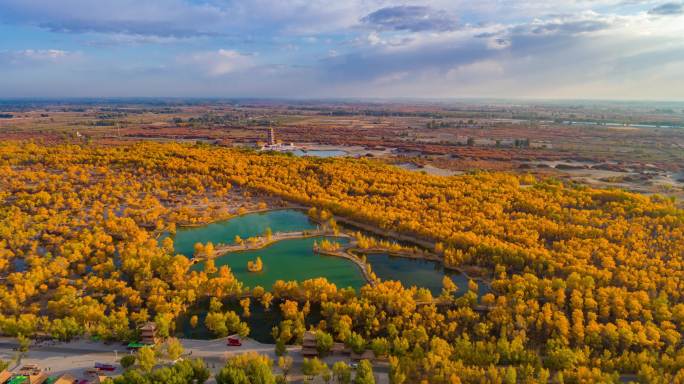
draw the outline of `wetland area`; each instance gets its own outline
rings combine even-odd
[[[233,252],[215,258],[216,267],[229,266],[233,274],[248,287],[261,286],[268,290],[277,280],[298,281],[323,277],[340,288],[350,287],[357,290],[367,283],[358,265],[345,258],[323,255],[314,251],[314,242],[325,239],[347,245],[350,240],[344,237],[324,236],[279,240],[262,248]],[[288,232],[317,230],[317,226],[303,211],[295,209],[282,209],[248,214],[198,227],[179,228],[174,237],[174,246],[177,253],[192,257],[195,243],[234,244],[234,237],[238,236],[244,239],[263,235],[269,228],[274,234]],[[384,253],[372,253],[367,255],[367,260],[378,277],[383,280],[397,280],[407,287],[415,286],[429,289],[434,297],[440,294],[443,276],[449,276],[460,288],[458,294],[466,293],[468,278],[461,273],[446,270],[438,261],[399,257]],[[254,305],[248,321],[252,330],[251,337],[262,342],[270,341],[270,330],[280,319],[279,310],[264,311],[260,305]],[[209,333],[201,326],[196,329],[184,327],[183,332],[186,337],[209,338]],[[247,262],[258,257],[263,260],[263,270],[256,272],[247,271]],[[194,313],[202,320],[206,313],[202,309]],[[487,287],[480,283],[479,294],[487,293]],[[202,261],[192,267],[199,270],[204,267]]]

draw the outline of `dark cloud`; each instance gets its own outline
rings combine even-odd
[[[657,15],[675,15],[684,14],[684,3],[669,2],[671,3],[665,3],[655,7],[650,10],[648,14]]]
[[[324,78],[340,82],[355,81],[369,81],[398,73],[417,73],[427,71],[438,73],[444,73],[455,66],[467,64],[487,58],[493,54],[482,40],[471,40],[458,44],[445,44],[437,43],[422,45],[411,49],[389,50],[370,49],[363,52],[359,52],[327,58],[321,62],[322,74]]]
[[[451,31],[457,28],[456,18],[443,10],[438,10],[425,6],[393,6],[379,9],[369,14],[361,19],[364,24],[385,30],[406,31],[416,32],[427,31]]]
[[[494,37],[499,36],[499,33],[491,32],[482,32],[484,33],[480,33],[473,36],[476,38],[490,38]]]
[[[540,24],[533,24],[516,27],[512,30],[513,34],[533,34],[537,35],[546,34],[553,34],[572,35],[581,33],[594,32],[606,29],[611,26],[609,22],[598,20],[563,20],[559,21],[551,21]]]
[[[591,39],[589,33],[609,29],[612,25],[607,21],[587,19],[554,18],[550,20],[536,22],[503,29],[499,31],[477,33],[467,40],[456,37],[452,40],[439,39],[432,42],[410,44],[394,49],[379,49],[372,47],[362,51],[325,59],[322,65],[326,77],[342,81],[367,81],[398,73],[418,74],[426,72],[443,75],[456,67],[469,65],[488,60],[502,61],[533,57],[542,62],[550,52],[561,52]]]
[[[179,0],[121,0],[117,2],[104,2],[85,0],[63,0],[58,2],[50,0],[0,0],[0,22],[34,25],[54,32],[73,33],[84,33],[91,32],[111,34],[126,34],[142,36],[185,37],[204,35],[216,35],[217,26],[226,22],[228,16],[221,9],[213,6],[189,3]]]

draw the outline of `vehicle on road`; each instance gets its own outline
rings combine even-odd
[[[229,336],[227,340],[227,345],[230,346],[241,346],[242,344],[240,338],[236,336]]]
[[[128,344],[127,347],[128,350],[137,350],[145,346],[145,344],[141,343],[137,343],[133,342]]]
[[[95,363],[95,368],[100,370],[107,371],[113,371],[117,368],[115,366],[110,364],[101,363],[97,362],[99,363]]]

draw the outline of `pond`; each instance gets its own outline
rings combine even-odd
[[[274,341],[271,335],[273,327],[279,325],[283,318],[282,313],[279,308],[279,302],[275,299],[270,310],[266,311],[259,301],[252,298],[250,308],[251,314],[249,318],[242,318],[242,321],[246,322],[250,328],[249,338],[264,343],[273,343]],[[177,329],[182,336],[186,338],[201,339],[212,339],[216,337],[204,325],[207,313],[208,302],[195,308],[180,318],[178,322],[179,326]],[[310,313],[306,316],[305,321],[307,325],[316,325],[322,318],[320,305],[312,302]],[[230,310],[242,315],[243,311],[241,306],[237,302],[233,301],[224,306],[223,311]],[[191,327],[189,320],[192,315],[198,316],[198,323],[195,328]]]
[[[366,283],[356,265],[345,259],[313,254],[313,242],[322,238],[282,240],[258,250],[235,252],[216,259],[216,266],[228,265],[239,280],[244,282],[245,286],[253,287],[257,285],[269,289],[276,280],[295,280],[299,281],[319,277],[325,277],[340,288],[350,286],[356,289]],[[199,227],[179,228],[174,238],[174,246],[177,253],[192,257],[195,242],[232,244],[236,235],[245,238],[262,235],[268,227],[274,232],[286,232],[316,229],[316,226],[303,211],[294,209],[283,209],[245,215]],[[449,275],[461,289],[458,293],[464,293],[467,288],[467,278],[458,272],[445,270],[439,262],[395,257],[386,254],[369,254],[368,259],[375,273],[383,280],[400,280],[404,286],[409,287],[414,285],[427,288],[436,296],[441,292],[443,275]],[[260,272],[247,272],[247,261],[255,260],[258,255],[264,263],[264,269]],[[480,284],[480,294],[486,293],[487,288],[485,284]],[[335,241],[346,242],[345,238],[336,238]],[[201,263],[192,268],[202,268]]]
[[[339,150],[297,150],[293,152],[296,156],[308,156],[325,158],[334,157],[343,157],[348,155],[347,151]]]
[[[358,267],[352,262],[342,258],[317,254],[313,252],[313,241],[320,241],[324,238],[344,244],[349,240],[344,238],[324,237],[313,237],[309,238],[282,240],[261,249],[236,252],[216,258],[215,263],[217,267],[228,265],[238,280],[242,281],[245,286],[253,288],[258,285],[268,290],[277,280],[300,281],[321,277],[325,277],[328,281],[335,284],[338,288],[351,287],[358,290],[365,282],[362,274]],[[262,258],[263,270],[259,272],[251,272],[247,270],[247,262],[258,257]],[[192,267],[198,270],[204,269],[204,263],[199,263]]]
[[[250,237],[263,235],[267,228],[271,229],[273,233],[309,230],[315,229],[316,225],[312,223],[303,211],[291,209],[273,210],[267,212],[250,214],[198,227],[179,228],[174,238],[174,246],[176,253],[185,255],[189,257],[193,255],[194,249],[194,244],[198,242],[204,244],[211,242],[215,245],[220,243],[233,244],[236,234],[244,239]]]
[[[325,277],[340,288],[352,287],[358,290],[366,281],[356,265],[348,260],[340,258],[320,255],[313,252],[313,242],[324,237],[282,240],[257,250],[235,252],[216,258],[216,266],[228,265],[235,276],[248,287],[261,286],[269,290],[277,280],[293,280],[300,281],[320,277]],[[179,228],[174,238],[175,252],[191,257],[196,243],[232,244],[236,235],[245,238],[262,235],[268,227],[275,233],[308,230],[314,230],[316,226],[303,211],[294,209],[284,209],[245,215],[199,227]],[[468,279],[458,272],[445,270],[439,262],[395,257],[386,254],[370,254],[367,258],[377,276],[384,280],[400,280],[405,287],[416,286],[428,288],[436,297],[441,292],[443,275],[449,275],[461,289],[459,293],[464,293],[467,288]],[[247,270],[247,262],[261,256],[264,266],[261,272],[251,272]],[[485,294],[489,290],[485,284],[479,284],[479,295]],[[345,244],[346,238],[328,238]],[[202,269],[204,264],[200,263],[192,267],[196,269]]]
[[[445,275],[449,276],[459,288],[455,296],[460,296],[467,292],[468,280],[464,275],[456,271],[447,270],[439,262],[428,260],[397,257],[382,253],[367,254],[367,260],[371,264],[373,272],[382,280],[400,280],[405,287],[417,286],[426,288],[431,291],[433,296],[437,296],[441,293],[442,287],[442,280]],[[478,297],[489,292],[488,286],[483,283],[478,283],[479,287]]]
[[[340,288],[351,287],[357,290],[367,282],[354,262],[341,258],[313,253],[313,242],[325,239],[345,243],[349,239],[337,237],[318,237],[282,240],[261,249],[235,252],[216,258],[216,267],[228,265],[236,277],[247,287],[261,286],[268,290],[277,280],[298,281],[323,277]],[[174,239],[176,252],[191,257],[195,242],[207,242],[231,244],[235,235],[245,238],[262,235],[268,227],[274,232],[287,232],[316,229],[316,225],[301,210],[286,209],[246,215],[200,227],[178,229]],[[367,258],[377,276],[384,280],[400,280],[405,287],[415,286],[426,287],[435,297],[441,293],[443,275],[449,275],[460,289],[457,295],[465,293],[467,289],[468,279],[460,273],[444,269],[440,263],[433,261],[396,257],[385,254],[368,254]],[[270,334],[271,328],[283,319],[276,306],[270,311],[264,311],[262,306],[253,301],[251,318],[245,319],[252,329],[250,337],[262,342],[272,342]],[[189,338],[212,338],[204,325],[208,303],[192,310],[179,320],[179,332]],[[247,262],[258,258],[263,260],[263,270],[259,272],[247,271]],[[320,311],[312,308],[307,324],[315,324],[320,318]],[[197,329],[190,328],[188,319],[194,314],[198,315],[199,323]],[[479,284],[479,296],[490,291],[485,284]],[[237,302],[228,306],[238,313],[242,312]],[[204,269],[203,262],[191,267],[196,270]]]

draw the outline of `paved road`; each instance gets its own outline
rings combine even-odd
[[[70,346],[67,344],[58,344],[54,345],[46,344],[42,345],[33,345],[30,347],[30,351],[51,352],[70,354],[82,354],[105,353],[113,353],[113,351],[118,349],[114,347],[108,350],[104,350],[101,348],[86,348],[75,346]],[[18,348],[19,344],[16,343],[0,341],[0,349],[8,349],[13,351]],[[126,346],[121,346],[118,350],[119,353],[126,352]]]
[[[20,365],[27,364],[35,364],[44,369],[49,369],[48,374],[55,375],[69,373],[79,378],[86,378],[85,371],[94,366],[95,362],[109,363],[119,367],[118,360],[121,356],[129,353],[125,345],[119,343],[109,344],[80,340],[67,343],[56,343],[48,342],[36,345],[32,345]],[[255,352],[266,355],[277,362],[277,357],[275,353],[275,345],[260,343],[250,339],[243,340],[243,345],[239,347],[230,347],[226,345],[226,339],[206,340],[180,339],[185,351],[184,356],[190,358],[203,358],[211,370],[217,373],[229,356],[249,352]],[[13,358],[19,345],[14,339],[6,338],[0,338],[0,359],[9,360]],[[294,362],[290,375],[294,378],[301,378],[301,367],[303,359],[300,353],[301,347],[293,346],[287,349]],[[389,369],[387,363],[377,363],[374,368],[379,383],[386,383]],[[349,357],[341,355],[327,356],[324,360],[330,367],[337,361],[344,361],[349,362]],[[122,370],[118,369],[114,374],[120,374]],[[280,371],[275,367],[276,372]]]

